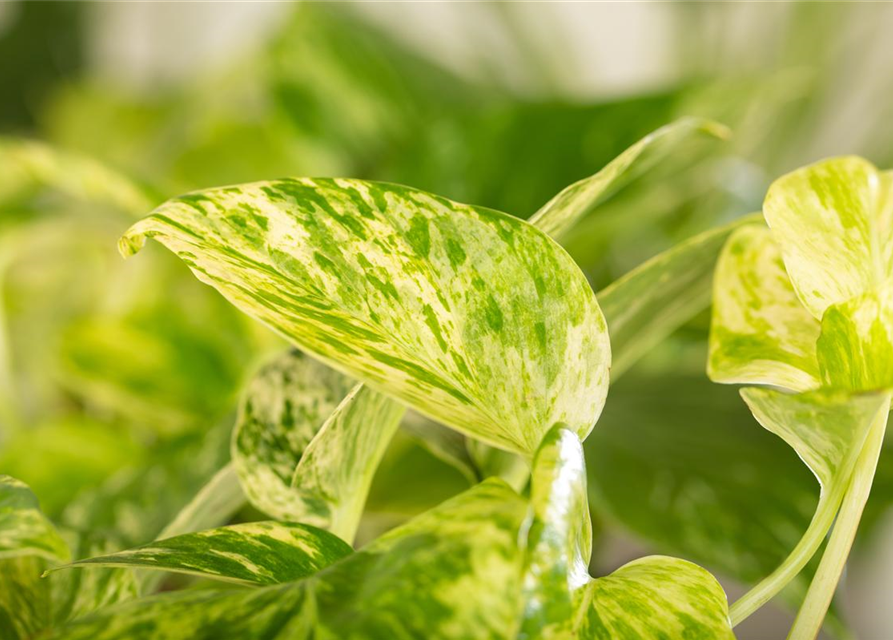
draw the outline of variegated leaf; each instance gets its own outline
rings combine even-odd
[[[580,591],[577,607],[581,615],[576,630],[578,640],[652,640],[658,638],[700,638],[712,640],[735,640],[729,619],[727,599],[722,587],[710,573],[694,564],[681,559],[661,556],[649,556],[628,563],[607,576],[596,580]]]
[[[800,299],[815,318],[820,319],[827,308],[868,292],[880,290],[893,284],[893,203],[891,174],[879,172],[871,163],[857,157],[842,157],[823,161],[783,176],[770,187],[764,205],[764,214],[782,251],[787,271]]]
[[[129,230],[119,244],[125,256],[137,252],[148,236],[156,239],[183,258],[199,279],[217,288],[240,309],[264,322],[326,362],[407,403],[427,415],[490,444],[531,455],[549,426],[561,422],[585,438],[599,415],[606,393],[610,355],[604,319],[583,274],[560,247],[533,226],[499,212],[460,204],[405,187],[352,180],[291,179],[203,191],[169,201]]]
[[[348,542],[353,542],[373,477],[381,459],[405,412],[405,408],[400,404],[360,383],[352,390],[329,418],[305,450],[294,472],[291,485],[301,504],[300,516],[301,520],[327,529]]]
[[[352,553],[351,547],[332,534],[308,525],[267,521],[221,527],[161,540],[129,550],[82,560],[55,568],[50,571],[93,566],[134,568],[142,567],[189,574],[247,584],[268,585],[294,581],[308,576]]]
[[[329,530],[349,542],[353,540],[374,473],[388,444],[399,425],[404,409],[400,404],[297,352],[289,352],[267,365],[250,384],[233,438],[232,456],[247,493],[258,508],[280,519],[303,522]]]
[[[50,625],[52,617],[52,595],[49,582],[41,579],[41,574],[45,566],[45,560],[34,555],[0,559],[0,638],[7,640],[31,640]]]
[[[91,202],[106,203],[122,211],[137,214],[152,205],[145,190],[115,171],[91,159],[66,152],[39,142],[25,139],[3,138],[0,142],[0,202],[17,199],[36,189],[50,187],[60,192],[68,198]]]
[[[256,508],[278,519],[299,520],[303,511],[301,503],[291,487],[292,478],[305,450],[325,422],[356,384],[342,374],[297,351],[293,350],[275,358],[264,366],[249,382],[241,403],[231,445],[231,457],[247,497]]]
[[[714,382],[766,384],[802,391],[816,388],[821,384],[816,353],[816,342],[819,336],[820,326],[798,299],[787,275],[781,254],[768,229],[760,226],[747,226],[735,232],[726,244],[717,264],[713,290],[714,299],[709,344],[708,374]]]
[[[680,145],[699,135],[707,135],[724,139],[730,134],[726,127],[715,122],[701,118],[685,117],[652,132],[619,155],[596,174],[572,184],[560,192],[530,218],[530,222],[554,238],[561,239],[583,218],[605,201],[619,188],[677,150]]]
[[[857,391],[867,391],[893,387],[893,290],[888,288],[876,293],[868,293],[839,304],[828,307],[822,319],[821,332],[817,345],[818,362],[823,382],[828,387]]]
[[[614,380],[663,339],[709,305],[715,265],[723,245],[730,235],[742,226],[755,220],[756,216],[747,216],[729,224],[699,234],[652,258],[602,290],[597,297],[607,320],[612,347],[612,380]]]
[[[754,416],[763,427],[780,437],[793,448],[818,480],[820,488],[819,502],[809,527],[785,561],[732,607],[732,620],[740,621],[770,599],[802,569],[818,549],[833,521],[846,491],[857,460],[873,423],[878,419],[886,419],[890,398],[885,394],[870,394],[854,395],[844,392],[826,390],[794,395],[771,389],[759,388],[745,388],[740,392]]]
[[[52,560],[65,561],[71,556],[68,547],[53,525],[40,511],[38,499],[24,483],[6,475],[0,475],[0,559],[34,555]]]
[[[717,581],[705,570],[684,560],[657,556],[639,559],[602,578],[594,579],[588,575],[591,535],[586,486],[586,475],[582,444],[572,432],[558,428],[547,434],[534,460],[530,514],[525,528],[528,532],[524,569],[522,638],[551,638],[592,640],[649,640],[653,638],[733,638],[725,594]]]
[[[487,481],[435,508],[312,577],[299,582],[240,592],[201,591],[166,594],[114,608],[70,626],[49,637],[68,640],[110,640],[125,637],[131,640],[215,640],[223,635],[231,640],[253,640],[262,637],[272,640],[333,640],[338,639],[375,640],[381,638],[438,638],[446,640],[470,640],[506,637],[515,624],[518,589],[519,556],[516,538],[526,509],[524,501],[500,481]]]

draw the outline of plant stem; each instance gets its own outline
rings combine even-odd
[[[814,640],[820,630],[840,578],[856,534],[863,510],[869,496],[884,438],[888,416],[890,400],[889,394],[884,405],[871,426],[866,441],[860,454],[825,552],[789,635],[788,640]]]
[[[780,566],[733,604],[730,609],[730,617],[733,627],[738,625],[781,591],[792,579],[796,577],[817,551],[834,520],[847,486],[845,483],[839,483],[832,492],[822,495],[810,525],[796,546]]]

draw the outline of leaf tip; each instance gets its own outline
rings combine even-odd
[[[125,260],[137,253],[144,247],[146,236],[142,233],[130,229],[118,240],[118,251]]]

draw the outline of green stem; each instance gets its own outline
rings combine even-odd
[[[731,606],[730,615],[732,625],[736,626],[756,611],[781,591],[792,579],[796,577],[817,551],[833,522],[843,497],[847,483],[839,483],[831,492],[822,495],[810,525],[796,546],[783,562],[768,576],[761,581]]]
[[[860,454],[825,552],[789,635],[787,640],[813,640],[818,634],[840,578],[856,534],[863,510],[869,496],[884,438],[888,416],[890,400],[889,394],[885,404],[871,426],[867,439]]]

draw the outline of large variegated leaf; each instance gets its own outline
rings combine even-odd
[[[303,522],[326,529],[350,542],[354,537],[374,473],[388,444],[399,425],[404,409],[400,404],[362,385],[357,385],[338,373],[298,352],[288,352],[268,365],[249,384],[233,439],[232,456],[246,490],[257,507],[280,519]]]
[[[781,254],[768,229],[758,226],[747,226],[734,233],[725,246],[717,264],[713,292],[714,298],[709,346],[708,374],[715,382],[766,384],[802,391],[817,388],[821,383],[816,353],[816,342],[819,336],[820,326],[798,299],[787,275]]]
[[[0,475],[0,559],[34,555],[53,560],[67,560],[70,554],[67,544],[60,536],[53,525],[40,511],[38,499],[25,484],[7,475]]]
[[[528,538],[524,564],[522,638],[575,638],[585,640],[649,640],[653,638],[733,638],[725,594],[715,578],[702,568],[683,560],[657,556],[639,559],[602,578],[594,579],[587,574],[591,547],[591,531],[586,490],[586,473],[582,445],[574,433],[556,427],[546,436],[534,459],[530,513],[527,523]]]
[[[818,549],[833,521],[849,484],[856,463],[872,424],[889,410],[889,398],[884,394],[851,395],[843,392],[823,391],[792,395],[776,390],[760,388],[744,388],[741,393],[755,417],[763,427],[780,437],[793,448],[818,480],[820,487],[819,503],[808,529],[783,563],[732,607],[732,618],[737,623],[778,593],[805,565]]]
[[[857,391],[867,391],[893,387],[893,290],[886,289],[877,293],[871,292],[839,304],[828,307],[822,319],[821,332],[817,345],[817,356],[823,383],[830,387]]]
[[[705,119],[686,117],[669,124],[649,134],[619,155],[596,174],[572,184],[560,192],[530,218],[530,222],[554,238],[561,239],[581,220],[611,196],[618,188],[678,150],[680,145],[699,135],[708,135],[719,138],[726,138],[729,134],[728,129],[722,125]]]
[[[138,251],[147,236],[157,239],[184,259],[199,279],[217,288],[240,309],[266,323],[328,363],[409,404],[425,414],[491,444],[530,455],[551,425],[561,422],[585,438],[604,405],[610,357],[604,319],[585,278],[564,251],[543,233],[522,221],[494,211],[455,203],[410,188],[351,180],[291,179],[203,191],[169,201],[129,230],[119,243],[125,256]]]
[[[125,637],[131,640],[212,640],[224,636],[231,640],[280,640],[317,639],[441,638],[447,640],[473,640],[505,637],[514,626],[518,593],[519,558],[517,541],[526,503],[503,483],[489,480],[380,538],[362,550],[300,582],[240,592],[201,591],[166,594],[110,609],[60,630],[51,638],[105,640]]]
[[[642,356],[677,328],[707,307],[710,301],[714,266],[726,239],[738,228],[754,220],[754,216],[748,216],[727,225],[701,233],[654,257],[605,288],[597,295],[608,324],[612,347],[612,380],[616,379]]]
[[[893,204],[890,174],[880,172],[870,163],[858,157],[843,157],[823,161],[783,176],[770,187],[764,205],[764,213],[784,256],[785,265],[800,299],[815,318],[820,319],[829,306],[841,303],[859,295],[891,286],[893,275]]]
[[[58,567],[52,570],[95,566],[135,568],[142,567],[191,574],[228,581],[248,584],[267,585],[294,581],[308,576],[352,553],[350,546],[331,533],[303,524],[268,521],[228,526],[168,538],[132,549],[104,556],[93,557]]]

